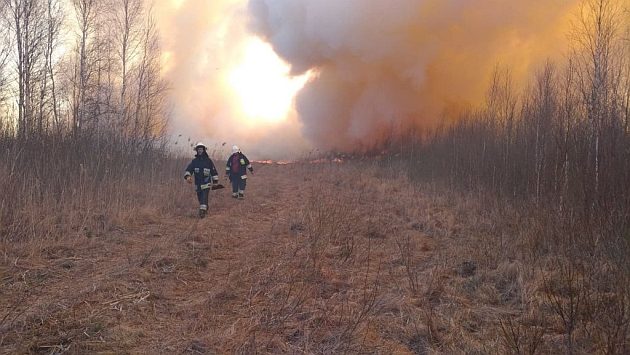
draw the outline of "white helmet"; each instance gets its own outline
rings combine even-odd
[[[196,148],[201,148],[199,147],[206,149],[207,151],[207,147],[202,142],[198,142],[194,147],[195,152],[198,149]]]
[[[240,150],[238,146],[237,145],[233,145],[232,149],[233,153],[241,152],[240,151]]]

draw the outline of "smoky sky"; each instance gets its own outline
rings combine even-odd
[[[297,95],[296,105],[304,137],[319,148],[351,150],[377,142],[384,132],[433,127],[445,119],[445,112],[454,108],[478,104],[482,101],[493,70],[498,65],[509,68],[516,80],[523,81],[546,60],[559,58],[566,47],[569,21],[579,2],[563,0],[317,0],[248,0],[249,29],[271,43],[275,51],[290,64],[293,75],[311,71],[316,74]]]
[[[547,60],[560,60],[565,52],[570,21],[578,8],[579,0],[239,0],[167,0],[155,2],[163,40],[165,76],[172,85],[173,118],[171,124],[173,132],[215,142],[237,144],[264,157],[284,157],[300,155],[311,149],[352,151],[376,144],[390,131],[405,132],[412,129],[434,127],[446,119],[446,113],[482,103],[494,69],[499,65],[510,69],[515,82],[525,83]],[[225,74],[242,52],[245,38],[257,36],[270,44],[277,55],[289,64],[293,76],[310,72],[311,78],[295,97],[295,108],[286,120],[274,124],[246,125],[238,109],[239,103],[226,85]]]

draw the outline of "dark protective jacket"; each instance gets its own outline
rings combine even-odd
[[[200,155],[196,155],[195,157],[188,166],[185,171],[184,178],[194,175],[194,182],[198,190],[201,189],[202,185],[206,186],[214,181],[214,182],[218,182],[218,173],[212,160],[211,160],[206,152]]]
[[[253,169],[248,159],[245,155],[239,152],[233,154],[228,158],[226,168],[226,172],[231,180],[235,177],[243,179],[247,179],[247,168],[253,173]]]

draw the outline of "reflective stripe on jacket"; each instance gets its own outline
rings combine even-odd
[[[213,162],[205,152],[201,155],[196,155],[195,157],[188,166],[185,171],[184,177],[190,176],[194,176],[194,180],[195,184],[199,189],[201,185],[204,185],[210,183],[214,180],[214,181],[218,181],[218,173],[215,166]]]

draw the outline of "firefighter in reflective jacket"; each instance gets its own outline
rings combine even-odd
[[[184,178],[189,183],[193,183],[193,175],[194,179],[195,188],[200,206],[199,207],[199,217],[203,218],[207,215],[208,205],[209,193],[213,184],[217,184],[219,179],[217,171],[213,162],[208,155],[206,146],[200,142],[195,147],[196,154],[195,157],[188,166],[185,171]]]
[[[241,152],[237,145],[233,146],[233,153],[227,160],[226,172],[232,184],[232,197],[242,199],[244,198],[244,191],[246,186],[247,176],[247,169],[253,174],[253,169],[247,157]]]

